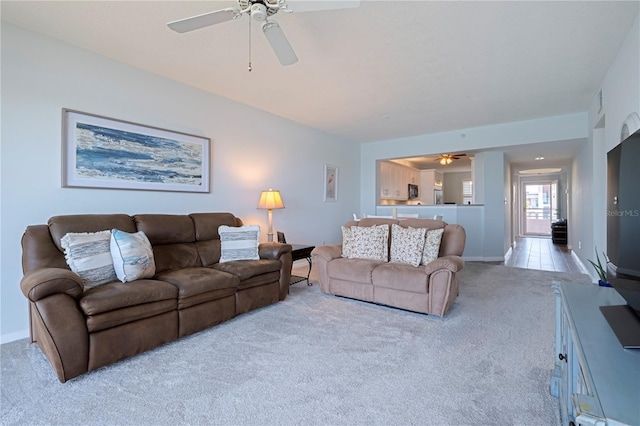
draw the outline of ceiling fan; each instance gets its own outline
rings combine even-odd
[[[179,33],[184,33],[239,18],[246,13],[250,18],[249,32],[251,28],[251,21],[262,22],[262,30],[267,40],[273,49],[281,64],[286,66],[296,63],[298,59],[294,51],[277,22],[269,19],[280,11],[289,12],[303,12],[338,9],[359,7],[360,0],[342,0],[338,1],[324,0],[237,0],[237,6],[218,10],[191,17],[170,22],[167,24],[169,28]],[[251,71],[251,61],[249,57],[249,71]]]
[[[445,166],[450,164],[454,161],[452,160],[457,160],[464,156],[466,156],[466,154],[462,153],[464,154],[440,154],[438,158],[436,159],[440,164]]]

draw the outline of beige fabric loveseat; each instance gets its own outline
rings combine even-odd
[[[321,290],[325,293],[391,306],[407,310],[443,317],[458,295],[458,272],[465,266],[462,257],[467,234],[462,226],[429,219],[394,219],[368,218],[357,221],[346,222],[343,228],[343,236],[355,228],[366,227],[377,227],[384,231],[384,225],[388,227],[388,257],[384,259],[356,258],[357,254],[344,253],[345,249],[342,245],[326,245],[315,248],[312,253],[314,263],[318,271]],[[431,231],[443,229],[434,233],[442,235],[439,247],[435,247],[436,259],[417,266],[393,260],[393,256],[403,258],[404,254],[411,251],[412,247],[393,250],[392,246],[394,242],[393,229],[400,235],[423,228]],[[400,245],[401,241],[397,235],[396,244]],[[413,249],[421,250],[419,244]],[[360,228],[353,232],[362,232]]]

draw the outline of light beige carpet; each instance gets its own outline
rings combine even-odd
[[[559,425],[558,401],[549,395],[549,376],[554,364],[554,298],[551,281],[590,282],[587,276],[510,268],[501,266],[468,263],[462,273],[460,296],[444,319],[322,294],[317,283],[310,287],[303,282],[293,285],[285,301],[235,318],[221,325],[138,356],[60,384],[38,347],[23,340],[1,345],[1,423],[9,425],[42,424],[79,425],[461,425]]]

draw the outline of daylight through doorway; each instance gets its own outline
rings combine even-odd
[[[557,181],[545,181],[547,182],[523,183],[524,206],[523,235],[551,236],[551,223],[558,219],[557,190]]]

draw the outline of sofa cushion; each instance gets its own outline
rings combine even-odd
[[[249,288],[262,286],[264,285],[271,284],[275,282],[279,282],[280,276],[279,271],[275,271],[254,276],[248,279],[241,281],[238,287],[238,290],[241,291]]]
[[[368,227],[361,227],[355,226],[350,228],[353,241],[349,250],[349,258],[369,259],[383,261],[388,261],[388,250],[389,228],[388,224],[384,224]]]
[[[64,249],[66,261],[72,271],[76,273],[82,278],[85,289],[87,289],[118,280],[115,272],[109,246],[111,234],[110,229],[97,232],[91,233],[68,233],[61,238],[61,245]]]
[[[198,267],[202,266],[197,247],[195,243],[179,243],[175,244],[153,245],[153,252],[156,270],[156,274],[165,271],[193,267]]]
[[[186,215],[150,214],[140,214],[134,216],[135,223],[138,231],[143,231],[153,246],[166,244],[187,243],[191,243],[195,242],[195,232],[192,219]],[[117,227],[113,227],[125,231],[127,230]]]
[[[327,264],[327,270],[330,278],[346,281],[372,284],[372,273],[375,268],[387,262],[363,259],[355,259],[337,258]]]
[[[261,259],[259,260],[240,260],[231,262],[219,263],[212,266],[212,268],[221,271],[223,271],[236,276],[242,281],[248,280],[250,278],[263,274],[279,271],[282,263],[280,260],[268,259]]]
[[[409,227],[405,228],[392,223],[390,260],[391,262],[406,263],[415,266],[419,265],[423,256],[423,249],[425,245],[425,235],[427,231],[425,228],[415,228]]]
[[[240,260],[260,260],[258,250],[259,242],[258,242],[260,227],[255,225],[251,225],[238,227],[232,227],[223,225],[218,228],[218,232],[220,236],[221,244],[221,256],[219,262],[222,263]]]
[[[113,229],[114,228],[122,230],[126,232],[136,232],[136,227],[132,217],[124,214],[81,214],[79,215],[71,215],[53,216],[48,221],[48,226],[51,237],[54,243],[60,251],[64,251],[61,245],[61,238],[68,233],[90,233]]]
[[[425,242],[422,257],[420,264],[425,265],[438,258],[443,233],[445,229],[434,229],[426,231]]]
[[[123,282],[128,282],[144,278],[150,278],[154,276],[155,272],[155,266],[152,247],[144,232],[129,233],[115,229],[114,228],[111,232],[110,246],[111,256],[113,260],[113,266],[118,279]]]
[[[195,230],[196,241],[219,240],[220,236],[217,229],[222,225],[231,226],[242,226],[241,220],[230,213],[193,213],[189,215],[193,222]]]
[[[177,308],[177,288],[169,283],[155,280],[139,280],[134,282],[125,284],[118,281],[93,288],[85,292],[79,303],[81,309],[87,318],[87,326],[91,332],[154,316]]]
[[[392,263],[378,265],[372,272],[372,282],[375,287],[381,287],[390,288],[396,290],[407,291],[417,293],[428,293],[428,277],[423,267],[414,267],[408,264]]]
[[[202,303],[223,298],[235,294],[240,281],[238,277],[228,273],[210,268],[200,267],[194,267],[162,272],[155,277],[172,284],[178,289],[178,308],[182,309]]]

